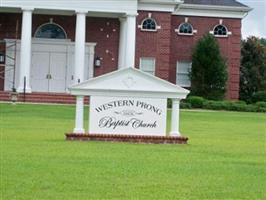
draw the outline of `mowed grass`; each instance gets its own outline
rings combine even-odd
[[[189,145],[160,145],[98,142],[73,142],[65,141],[64,133],[72,131],[74,123],[75,106],[21,105],[0,104],[1,162],[1,183],[0,187],[1,193],[0,199],[6,200],[21,199],[29,200],[34,199],[64,200],[73,199],[205,199],[266,199],[266,114],[254,113],[196,111],[181,111],[181,132],[189,138]]]

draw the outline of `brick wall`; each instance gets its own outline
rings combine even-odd
[[[185,16],[173,16],[169,13],[161,12],[149,12],[139,11],[139,15],[137,19],[137,25],[141,24],[142,20],[148,17],[148,13],[152,13],[152,16],[161,27],[157,32],[148,32],[142,31],[137,27],[136,52],[136,66],[139,66],[139,61],[140,57],[156,57],[156,76],[174,83],[176,82],[176,65],[177,61],[191,61],[192,50],[198,40],[206,33],[213,29],[215,25],[219,24],[220,18],[196,17],[188,17],[188,21],[198,32],[192,36],[178,35],[175,31],[181,23],[185,22]],[[228,78],[226,99],[238,99],[239,95],[239,78],[240,56],[241,26],[241,20],[237,19],[223,19],[223,24],[233,33],[227,38],[217,38],[223,55],[227,61],[229,76]]]
[[[0,40],[2,40],[5,38],[15,38],[16,34],[16,26],[17,22],[19,25],[18,32],[18,36],[20,39],[20,33],[21,29],[20,24],[21,26],[21,14],[13,14],[1,13],[0,16]],[[4,90],[4,73],[3,73],[5,69],[4,66],[0,66],[0,91]],[[5,46],[2,42],[0,45],[0,51],[5,51]]]
[[[191,61],[191,56],[192,50],[197,41],[206,33],[213,29],[215,25],[219,24],[220,18],[196,17],[188,17],[188,22],[192,24],[193,28],[197,30],[198,32],[192,36],[186,36],[178,35],[174,30],[178,27],[180,23],[185,22],[185,16],[172,16],[171,42],[171,58],[170,73],[171,75],[169,80],[172,82],[176,82],[176,61]],[[238,99],[239,95],[239,79],[240,57],[241,28],[241,20],[237,19],[223,19],[223,25],[225,25],[231,33],[233,34],[226,38],[218,38],[218,40],[222,54],[226,59],[228,67],[229,76],[228,78],[226,98],[229,99]]]
[[[219,23],[220,18],[194,17],[189,17],[188,20],[198,32],[192,36],[180,36],[175,31],[179,24],[185,21],[185,16],[173,16],[169,13],[165,12],[149,12],[139,11],[136,26],[141,24],[142,20],[148,17],[148,13],[152,13],[152,17],[156,20],[161,29],[156,32],[149,32],[141,31],[137,26],[136,37],[136,65],[138,68],[140,57],[152,57],[156,58],[156,75],[161,78],[176,83],[176,61],[191,61],[191,56],[192,50],[197,40]],[[95,56],[101,57],[101,67],[95,69],[95,75],[97,76],[117,69],[119,41],[119,20],[116,18],[103,18],[87,17],[87,25],[86,42],[97,42]],[[229,76],[228,85],[228,91],[226,97],[229,99],[238,99],[239,83],[240,49],[241,31],[241,20],[237,19],[223,19],[223,23],[233,34],[227,38],[219,38],[218,40],[223,54],[227,60]],[[75,26],[76,16],[71,16],[33,15],[33,25],[32,29],[33,35],[38,27],[44,23],[48,23],[51,17],[53,21],[64,28],[69,39],[75,41]],[[15,38],[15,32],[16,20],[21,26],[21,14],[8,14],[0,13],[0,39],[9,38]],[[0,80],[0,91],[3,86],[3,81]],[[21,27],[19,28],[19,39]]]
[[[141,31],[140,28],[137,28],[136,39],[136,66],[139,66],[139,61],[140,57],[152,57],[156,58],[156,70],[155,75],[163,79],[168,80],[169,78],[170,55],[170,45],[171,39],[170,41],[171,33],[171,14],[162,12],[150,12],[157,23],[161,28],[157,32],[153,32]],[[144,19],[148,17],[148,12],[139,11],[139,14],[137,18],[137,25],[141,25],[141,23]]]
[[[102,58],[101,63],[101,67],[95,69],[95,76],[97,76],[116,70],[118,65],[118,61],[119,39],[119,25],[120,23],[118,19],[114,19],[100,18],[88,18],[87,21],[87,41],[90,42],[96,42],[97,44],[95,51],[95,56],[98,56]]]

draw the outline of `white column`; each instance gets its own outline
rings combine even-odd
[[[95,49],[95,45],[90,45],[89,48],[89,73],[88,71],[89,75],[89,79],[93,78],[94,76],[94,65]]]
[[[75,127],[73,132],[78,134],[85,133],[83,122],[84,112],[84,97],[82,96],[77,96],[76,99],[76,110],[75,123]]]
[[[171,127],[170,136],[181,136],[181,135],[179,131],[179,121],[180,119],[179,120],[180,107],[179,109],[180,105],[180,100],[178,99],[172,99],[172,106],[171,123]]]
[[[33,9],[25,8],[27,9],[23,9],[22,20],[21,40],[20,61],[19,78],[19,82],[17,90],[19,92],[23,92],[24,90],[24,79],[25,81],[25,90],[27,93],[31,93],[30,80],[31,57],[32,31],[32,13]]]
[[[85,65],[85,54],[86,26],[86,11],[77,11],[76,14],[76,23],[75,42],[75,62],[74,79],[74,83],[76,84],[84,81],[85,73],[84,75]]]
[[[136,29],[136,15],[127,15],[127,22],[126,28],[127,26],[126,35],[126,41],[125,62],[125,67],[135,67],[135,53]]]
[[[118,69],[126,68],[125,67],[125,59],[126,43],[126,28],[127,30],[126,24],[127,26],[126,22],[126,18],[119,18],[120,22],[120,31],[119,46],[119,50],[118,65]]]

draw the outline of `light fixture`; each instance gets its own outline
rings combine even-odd
[[[97,56],[95,59],[95,67],[100,67],[101,65],[101,58]]]
[[[4,63],[5,61],[5,56],[4,52],[0,52],[0,63]]]
[[[12,88],[12,90],[10,94],[11,96],[11,100],[12,104],[16,104],[16,103],[18,99],[18,93],[17,93],[15,88]]]

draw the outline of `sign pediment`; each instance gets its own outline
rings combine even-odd
[[[69,88],[72,95],[102,95],[99,93],[112,93],[123,94],[131,96],[135,96],[135,94],[142,93],[142,96],[152,96],[171,95],[165,98],[176,97],[185,98],[189,91],[177,85],[171,83],[149,74],[141,71],[139,69],[131,68],[124,69],[113,72],[91,79],[79,84],[73,86]]]

